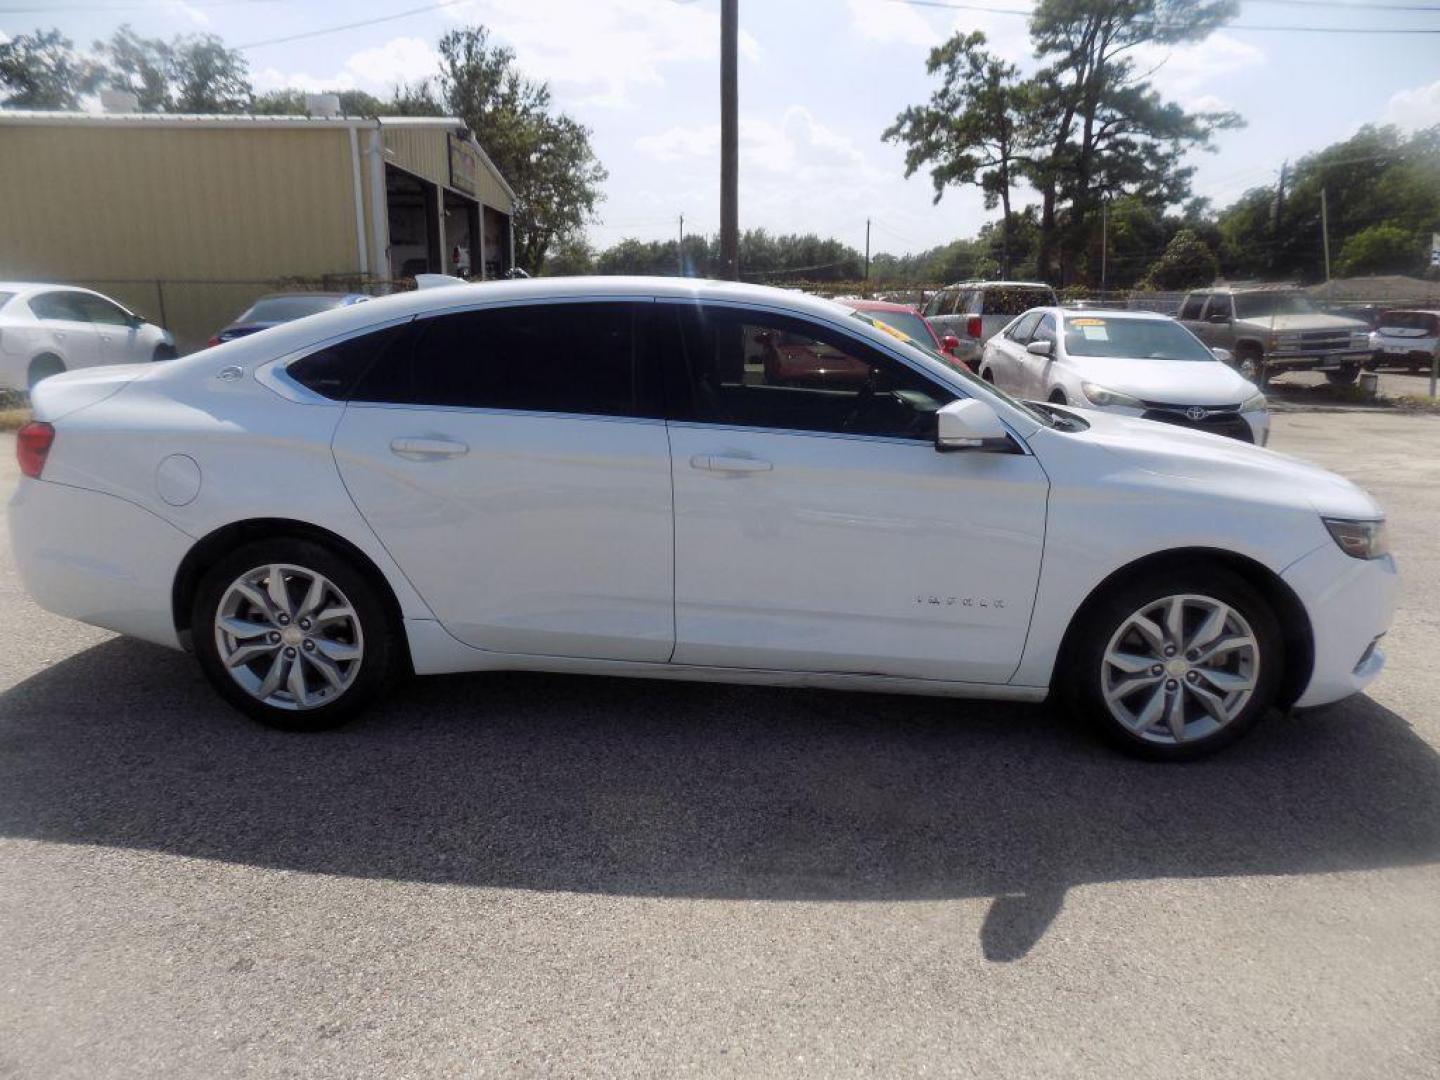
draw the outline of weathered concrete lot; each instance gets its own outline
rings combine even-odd
[[[63,622],[38,611],[19,591],[7,551],[0,549],[0,1077],[631,1075],[872,1075],[1398,1077],[1440,1075],[1440,677],[1432,660],[1440,600],[1440,419],[1353,413],[1280,415],[1273,445],[1347,472],[1388,504],[1408,589],[1390,644],[1391,670],[1369,695],[1308,719],[1274,719],[1228,756],[1191,767],[1162,769],[1115,758],[1042,709],[868,696],[535,677],[419,681],[381,711],[342,733],[296,740],[252,728],[216,703],[187,658]],[[10,440],[0,443],[5,493],[14,481]]]

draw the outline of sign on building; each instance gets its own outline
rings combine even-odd
[[[480,192],[482,165],[479,155],[475,148],[467,143],[457,139],[452,135],[447,135],[449,155],[450,187],[478,198]]]

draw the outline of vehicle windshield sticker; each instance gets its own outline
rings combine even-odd
[[[1071,326],[1085,327],[1098,326],[1102,327],[1106,324],[1103,319],[1091,318],[1075,318],[1070,320]]]
[[[1104,323],[1085,322],[1082,326],[1083,335],[1086,340],[1097,341],[1108,341],[1108,334]]]
[[[914,340],[908,335],[902,331],[882,321],[874,320],[870,324],[901,341],[910,344],[915,344]]]

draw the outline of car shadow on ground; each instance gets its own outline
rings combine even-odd
[[[539,675],[468,676],[412,681],[381,707],[340,732],[294,737],[257,728],[218,702],[186,656],[118,638],[79,653],[0,695],[0,835],[157,851],[308,872],[429,882],[631,895],[759,899],[896,900],[977,896],[994,898],[982,931],[983,953],[996,961],[1021,957],[1040,939],[1074,885],[1118,880],[1335,871],[1440,861],[1440,761],[1403,719],[1364,697],[1301,719],[1274,717],[1224,756],[1188,766],[1156,766],[1116,757],[1047,709],[907,697]]]

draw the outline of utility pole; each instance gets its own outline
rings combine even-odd
[[[1327,300],[1331,299],[1331,274],[1330,249],[1328,231],[1328,210],[1326,189],[1322,186],[1321,195],[1322,241],[1324,250],[1325,270],[1325,277],[1327,289]]]
[[[720,70],[721,122],[720,237],[720,275],[723,279],[738,280],[738,49],[738,0],[721,0],[721,51]]]
[[[866,226],[865,255],[865,262],[864,279],[868,286],[869,277],[871,242],[871,220],[867,217]]]
[[[1101,263],[1101,299],[1104,300],[1107,286],[1108,256],[1108,200],[1102,202],[1102,240]]]
[[[679,239],[677,249],[677,268],[679,276],[685,276],[685,268],[683,248],[684,234],[684,215],[682,211],[679,216]]]

